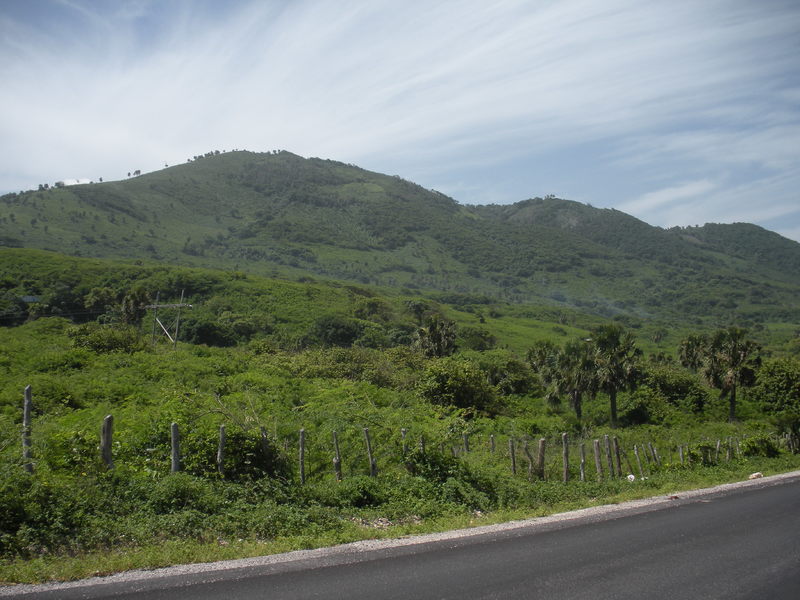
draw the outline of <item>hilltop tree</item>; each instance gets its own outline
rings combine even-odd
[[[634,336],[618,325],[614,324],[600,327],[592,330],[590,341],[592,345],[593,358],[595,366],[596,387],[609,395],[611,426],[616,428],[618,419],[617,410],[617,396],[619,391],[626,389],[631,389],[636,385],[639,375],[639,357],[642,353],[636,346]]]

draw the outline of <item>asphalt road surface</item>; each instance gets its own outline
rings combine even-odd
[[[408,540],[395,547],[386,542],[286,555],[276,558],[198,566],[184,573],[164,569],[157,574],[131,574],[70,584],[66,587],[28,586],[0,590],[0,596],[57,600],[115,598],[128,600],[373,599],[564,599],[675,599],[749,598],[763,600],[800,599],[800,474],[706,492],[685,494],[601,510],[592,510],[510,526]]]

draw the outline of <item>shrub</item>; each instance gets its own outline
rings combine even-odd
[[[86,348],[98,353],[120,352],[129,353],[145,350],[147,346],[135,327],[123,325],[116,326],[110,325],[103,325],[96,323],[87,323],[68,329],[68,335],[72,341],[73,346],[77,348]]]
[[[780,452],[778,445],[772,438],[763,434],[747,438],[743,440],[740,447],[743,455],[749,457],[755,457],[757,456],[769,458],[773,458],[779,456]]]
[[[433,359],[424,372],[417,386],[417,391],[421,397],[435,404],[456,406],[462,408],[472,408],[480,410],[490,410],[495,401],[495,393],[493,388],[489,383],[484,372],[474,362],[461,358]]]

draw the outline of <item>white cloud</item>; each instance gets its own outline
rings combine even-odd
[[[798,172],[795,144],[800,137],[797,66],[793,43],[800,28],[800,10],[792,4],[729,1],[650,3],[622,0],[531,3],[519,0],[428,3],[423,1],[243,2],[231,5],[187,2],[125,2],[108,5],[69,0],[71,22],[26,23],[0,12],[0,72],[5,88],[0,100],[1,189],[16,189],[67,175],[112,178],[134,168],[149,170],[213,148],[285,149],[392,171],[426,185],[444,181],[461,187],[441,190],[458,198],[458,189],[481,189],[495,200],[498,182],[475,180],[473,166],[498,165],[530,162],[562,152],[565,159],[557,180],[588,173],[602,161],[609,179],[597,182],[598,204],[612,202],[615,179],[629,186],[626,205],[649,216],[687,198],[680,193],[723,193],[744,167],[771,171],[770,176]],[[519,192],[507,191],[506,200],[528,198],[538,181],[521,178]]]
[[[674,206],[678,203],[682,204],[694,201],[700,196],[704,195],[715,188],[715,184],[707,180],[700,180],[650,192],[636,199],[619,205],[620,210],[626,211],[636,214],[648,213],[662,209],[666,206]]]

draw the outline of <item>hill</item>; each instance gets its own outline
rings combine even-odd
[[[176,265],[202,266],[295,279],[310,277],[354,282],[402,290],[406,293],[439,293],[444,300],[464,304],[492,300],[553,305],[628,320],[680,321],[688,317],[696,323],[796,321],[800,313],[800,245],[752,225],[717,225],[664,231],[620,212],[553,198],[535,198],[507,206],[463,206],[450,198],[397,177],[378,174],[332,160],[306,159],[287,152],[263,153],[210,153],[187,163],[122,181],[71,186],[2,196],[0,245],[44,249],[76,256],[149,260]]]

